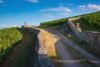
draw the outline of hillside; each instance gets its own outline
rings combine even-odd
[[[16,45],[17,43],[21,41],[23,37],[22,36],[22,35],[18,29],[19,28],[6,28],[4,29],[0,29],[0,64],[9,56],[13,49]]]
[[[64,24],[66,19],[67,18],[62,18],[64,19],[52,20],[54,21],[42,22],[40,25],[40,27],[44,28],[49,27],[53,28],[57,28]]]
[[[95,13],[86,14],[78,16],[74,16],[74,19],[76,17],[81,17],[81,19],[75,22],[79,22],[80,23],[80,27],[81,27],[83,31],[100,31],[100,27],[99,29],[100,25],[100,12],[93,12]],[[64,23],[66,23],[68,18],[62,18],[64,19],[60,19],[46,22],[41,23],[40,27],[47,28],[47,27],[56,28],[61,28]],[[73,17],[69,17],[72,18],[73,18]],[[67,24],[67,26],[68,26],[68,25]]]
[[[96,12],[94,13],[83,15],[82,14],[80,21],[79,22],[81,27],[83,31],[100,31],[100,12]]]

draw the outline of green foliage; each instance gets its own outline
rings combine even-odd
[[[41,23],[40,27],[46,28],[47,27],[54,27],[59,26],[65,23],[66,19],[65,18],[63,19],[56,20],[45,22]]]
[[[68,17],[70,18],[81,17],[81,19],[75,22],[79,22],[81,27],[83,31],[99,31],[100,33],[100,12],[96,12],[94,13],[86,14],[72,17]],[[62,26],[63,23],[64,25],[65,21],[66,23],[68,18],[62,18],[64,19],[60,19],[46,22],[42,23],[41,23],[40,27],[45,28],[47,27],[52,28],[61,28]]]
[[[4,29],[0,29],[0,63],[2,63],[7,57],[7,55],[8,57],[11,52],[13,48],[16,44],[17,43],[22,39],[22,35],[19,31],[18,28],[8,28]]]
[[[86,14],[87,15],[82,15],[80,21],[79,20],[80,25],[84,32],[85,31],[100,31],[100,12],[94,12],[96,13]]]

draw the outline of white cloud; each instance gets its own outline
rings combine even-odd
[[[87,5],[83,5],[79,6],[80,8],[80,9],[84,10],[91,9],[96,10],[100,10],[100,5],[93,4],[89,4]]]
[[[52,20],[53,19],[58,18],[62,18],[66,17],[72,13],[72,10],[66,7],[61,5],[61,6],[49,8],[38,11],[41,12],[43,17],[45,17]]]
[[[37,3],[40,1],[38,0],[27,0],[28,2]]]
[[[64,6],[58,6],[60,7],[50,8],[41,10],[40,12],[60,12],[67,13],[71,13],[72,11],[72,10]]]
[[[100,10],[100,5],[94,5],[96,4],[92,5],[94,4],[90,4],[89,3],[88,8],[93,9]]]
[[[48,14],[42,14],[42,16],[43,16],[50,19],[53,19],[56,18],[52,15]]]
[[[4,1],[2,0],[0,0],[0,4],[4,3]]]

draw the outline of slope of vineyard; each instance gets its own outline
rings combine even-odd
[[[82,14],[80,21],[79,22],[81,27],[83,31],[100,31],[100,12],[96,12],[94,13],[83,15]]]
[[[65,23],[65,18],[62,19],[54,20],[53,21],[43,22],[40,24],[40,27],[47,28],[45,27],[50,27],[54,28],[59,27]]]
[[[100,31],[100,27],[99,29],[100,25],[100,12],[93,12],[95,13],[86,14],[77,16],[69,17],[70,18],[81,17],[80,20],[74,21],[80,23],[80,27],[81,27],[83,31]],[[51,28],[49,27],[54,28],[62,28],[63,24],[68,22],[67,21],[68,18],[62,18],[64,19],[60,19],[46,22],[41,23],[40,27],[46,28],[48,27]]]
[[[19,28],[7,28],[3,29],[0,29],[0,64],[9,56],[14,47],[15,45],[16,47],[16,44],[22,40],[22,35],[18,29]]]

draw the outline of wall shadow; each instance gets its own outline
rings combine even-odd
[[[39,48],[39,41],[37,35],[39,34],[40,30],[35,29],[31,28],[22,28],[28,31],[28,33],[29,31],[31,35],[34,43],[32,43],[33,45],[29,56],[29,60],[27,61],[29,61],[26,67],[40,67],[39,60],[38,62],[39,58],[38,60],[39,52],[38,54]]]

